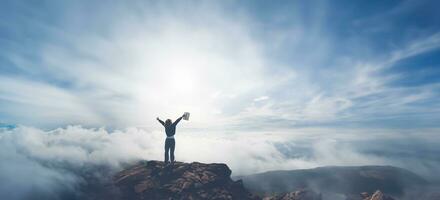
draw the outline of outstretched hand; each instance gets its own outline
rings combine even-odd
[[[160,120],[158,116],[156,119],[159,120]]]

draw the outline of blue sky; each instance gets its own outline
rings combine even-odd
[[[192,113],[192,120],[188,127],[197,129],[260,130],[290,129],[308,127],[366,128],[404,129],[438,128],[440,119],[440,37],[440,15],[436,10],[440,5],[435,1],[211,1],[163,2],[153,1],[138,1],[102,3],[98,1],[3,1],[0,11],[0,122],[8,124],[22,124],[45,128],[53,128],[70,124],[81,124],[87,126],[125,127],[130,126],[150,127],[156,117],[175,118],[186,110]]]
[[[66,190],[78,195],[77,186],[83,184],[84,174],[102,173],[102,165],[119,170],[120,164],[136,160],[162,160],[164,132],[155,117],[175,119],[184,112],[191,112],[191,119],[178,124],[176,160],[186,162],[227,163],[235,175],[275,170],[301,169],[333,165],[390,165],[406,168],[438,183],[440,166],[438,138],[440,115],[440,24],[439,1],[418,0],[338,1],[138,1],[32,1],[6,0],[0,2],[0,161],[0,193],[7,199],[25,199],[36,195],[56,199]]]

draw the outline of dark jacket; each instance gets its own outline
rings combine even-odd
[[[174,136],[175,134],[176,129],[176,125],[179,123],[182,118],[183,117],[179,117],[175,122],[168,125],[165,124],[162,120],[158,119],[159,122],[165,127],[165,131],[167,136]]]

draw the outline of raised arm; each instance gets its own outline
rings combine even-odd
[[[182,115],[181,117],[180,117],[177,119],[176,120],[173,124],[173,125],[177,125],[181,120],[183,117]]]
[[[157,117],[156,119],[164,126],[165,126],[165,123]]]

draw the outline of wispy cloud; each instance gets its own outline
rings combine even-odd
[[[360,24],[369,27],[367,21],[377,18],[378,13],[366,13],[353,19],[354,23],[349,23],[351,12],[341,13],[342,17],[334,16],[337,6],[323,2],[297,5],[317,7],[309,17],[291,13],[276,6],[272,10],[260,11],[260,3],[254,8],[244,3],[224,2],[195,4],[188,10],[188,5],[177,3],[171,6],[160,3],[138,2],[134,4],[117,3],[109,5],[97,5],[94,12],[85,12],[85,3],[56,4],[29,9],[34,5],[18,3],[8,4],[9,8],[30,11],[25,15],[10,14],[7,18],[18,23],[1,23],[5,27],[2,39],[1,78],[4,83],[1,87],[0,96],[1,105],[0,120],[4,122],[28,124],[46,127],[69,124],[81,124],[93,126],[142,126],[151,127],[157,115],[172,118],[185,111],[192,111],[192,128],[239,127],[252,122],[254,127],[269,127],[276,121],[275,127],[338,125],[356,122],[357,125],[368,126],[375,122],[385,127],[405,118],[425,113],[430,109],[428,120],[432,122],[440,117],[432,104],[422,103],[438,97],[438,87],[435,83],[418,88],[394,87],[389,84],[402,78],[400,72],[384,73],[389,69],[411,57],[435,51],[439,46],[439,34],[435,27],[422,32],[424,37],[415,34],[387,43],[373,34],[355,31]],[[327,22],[330,15],[336,24],[354,32],[340,32]],[[27,37],[17,32],[29,33],[33,39],[24,46],[16,45]],[[399,7],[408,7],[407,2],[397,6],[383,5],[392,13]],[[407,11],[396,14],[389,14],[383,16],[392,19],[404,16]],[[265,20],[264,13],[275,13],[277,8],[281,11]],[[228,12],[229,7],[235,7],[238,12]],[[411,12],[425,7],[411,7]],[[44,17],[41,13],[47,13],[52,17]],[[26,115],[30,109],[35,115]],[[26,30],[28,25],[33,31]],[[393,29],[387,32],[398,32]]]

